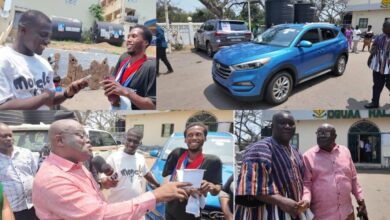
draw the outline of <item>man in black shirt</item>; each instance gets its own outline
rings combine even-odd
[[[192,123],[184,130],[185,142],[187,145],[187,149],[179,148],[175,149],[169,154],[164,167],[162,175],[165,177],[171,175],[170,181],[176,181],[176,170],[181,169],[204,169],[205,171],[200,189],[192,190],[193,193],[206,195],[209,191],[212,195],[216,195],[220,192],[222,183],[222,162],[217,156],[204,154],[202,152],[202,148],[207,136],[207,130],[206,126],[200,123]],[[192,214],[186,213],[186,209],[187,201],[174,200],[167,203],[165,212],[166,220],[184,220],[200,219],[200,217],[196,217]]]
[[[136,110],[152,110],[156,109],[156,63],[155,59],[146,58],[145,50],[149,46],[152,39],[152,34],[149,29],[141,25],[136,25],[130,32],[127,41],[127,52],[121,55],[117,63],[113,73],[115,76],[115,80],[107,79],[102,81],[105,92],[113,106],[125,104],[123,103],[119,103],[119,95],[131,101],[131,109]],[[121,99],[122,102],[125,99]]]

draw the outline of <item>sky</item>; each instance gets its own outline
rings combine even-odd
[[[184,11],[189,12],[195,12],[195,9],[198,8],[202,8],[204,7],[203,4],[200,3],[199,0],[171,0],[171,4],[183,9]]]

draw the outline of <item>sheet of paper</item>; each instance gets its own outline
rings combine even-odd
[[[183,170],[177,170],[177,178],[179,182],[187,182],[192,183],[192,188],[200,188],[204,173],[205,170],[201,169],[185,169]]]

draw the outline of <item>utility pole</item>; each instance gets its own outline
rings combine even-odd
[[[168,0],[164,0],[164,6],[165,14],[166,30],[167,35],[168,39],[168,52],[171,53],[171,49],[170,36],[170,31],[169,33],[170,27],[169,21],[168,8]]]
[[[250,2],[252,1],[248,0],[248,18],[249,22],[248,20],[249,28],[250,33],[251,31],[251,19],[250,6]]]

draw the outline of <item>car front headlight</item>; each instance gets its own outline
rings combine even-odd
[[[268,63],[271,59],[271,58],[267,57],[269,58],[264,58],[256,60],[243,63],[238,64],[231,66],[236,70],[242,70],[255,69],[259,68]]]

